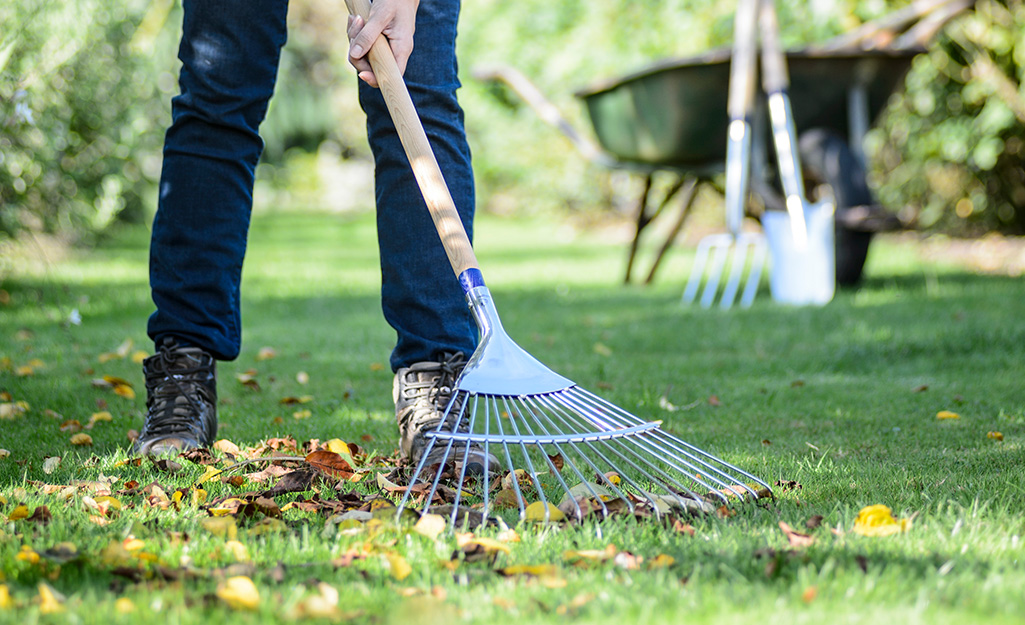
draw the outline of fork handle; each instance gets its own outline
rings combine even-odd
[[[386,38],[381,35],[368,52],[368,58],[375,75],[417,182],[454,272],[462,281],[465,272],[472,269],[479,277],[479,265],[447,185]],[[370,0],[345,0],[350,14],[360,16],[367,22],[370,12]]]

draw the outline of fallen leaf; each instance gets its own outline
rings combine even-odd
[[[603,356],[608,357],[612,355],[612,350],[606,345],[600,342],[596,342],[593,347],[594,352],[599,355]]]
[[[85,427],[90,429],[94,427],[97,423],[102,422],[112,422],[112,414],[108,411],[99,411],[91,415],[88,423]]]
[[[890,508],[882,504],[876,504],[862,509],[855,520],[853,531],[859,535],[875,537],[882,536],[887,536],[908,531],[912,525],[912,519],[908,518],[899,520],[894,518]]]
[[[386,552],[384,556],[388,565],[390,573],[396,580],[400,581],[406,578],[413,570],[404,557],[394,552]]]
[[[14,601],[10,595],[7,585],[0,583],[0,610],[7,610],[15,607]]]
[[[810,586],[804,590],[801,596],[802,600],[806,603],[812,602],[817,596],[817,586]]]
[[[672,566],[675,562],[675,558],[666,554],[661,554],[649,561],[648,568],[654,569],[661,568],[666,568]]]
[[[275,358],[278,354],[276,350],[272,347],[262,347],[259,351],[256,357],[256,361],[262,361],[269,360]]]
[[[1004,437],[1002,433],[998,431],[991,431],[987,433],[987,438],[992,440],[1003,441]]]
[[[137,396],[134,390],[130,385],[124,384],[118,384],[113,386],[113,392],[117,395],[123,397],[127,399],[133,399]]]
[[[72,445],[81,446],[91,446],[93,443],[92,437],[90,435],[83,433],[79,433],[73,435],[70,440]]]
[[[31,513],[26,505],[22,504],[15,507],[8,515],[8,521],[14,521],[21,520],[29,517]]]
[[[918,393],[926,391],[929,389],[929,385],[925,384],[917,386],[916,387],[912,389],[912,392]]]
[[[219,585],[216,591],[216,596],[224,602],[231,608],[237,610],[255,610],[259,605],[260,599],[258,590],[252,580],[248,576],[241,575],[228,578]]]
[[[711,395],[708,399],[708,404],[712,406],[722,406],[722,401],[715,395]]]
[[[676,532],[685,534],[689,536],[695,536],[695,529],[692,525],[683,522],[678,519],[674,520],[673,528]]]
[[[506,544],[498,540],[485,537],[474,537],[465,544],[478,545],[484,549],[486,553],[495,553],[499,552],[507,554],[511,553],[511,548]]]
[[[424,514],[417,522],[413,528],[416,532],[433,540],[437,538],[446,527],[446,521],[444,517],[436,514]]]
[[[285,405],[304,404],[312,402],[314,399],[314,397],[310,395],[306,395],[298,397],[292,396],[285,397],[278,401],[280,404]]]
[[[236,562],[247,562],[251,559],[248,550],[243,544],[236,540],[229,540],[224,543],[224,547]]]
[[[215,536],[225,538],[228,540],[235,540],[237,537],[237,526],[234,518],[229,516],[220,516],[218,517],[211,517],[200,520],[200,525],[207,531]]]
[[[39,595],[39,609],[41,614],[55,614],[63,612],[65,608],[63,604],[65,598],[50,586],[44,582],[39,582],[37,587]]]
[[[299,371],[296,375],[296,379],[297,383],[301,385],[305,385],[309,383],[310,378],[308,373],[304,371]]]
[[[960,419],[960,415],[956,413],[950,411],[942,410],[937,413],[936,418],[940,420]]]
[[[60,465],[62,459],[59,455],[45,458],[42,466],[44,473],[48,475],[53,473]]]
[[[128,597],[121,597],[116,600],[114,605],[115,611],[121,614],[129,614],[135,611],[135,605]]]
[[[787,523],[780,521],[778,525],[786,536],[791,546],[797,548],[810,546],[815,542],[815,538],[807,534],[803,534],[795,531]]]
[[[293,413],[292,417],[296,420],[300,420],[309,418],[312,416],[312,412],[309,410],[301,410]]]
[[[334,452],[325,450],[317,450],[309,454],[305,457],[305,461],[312,467],[321,472],[340,479],[350,479],[355,473],[350,464],[340,455]]]
[[[644,561],[644,558],[631,553],[627,551],[620,551],[613,556],[613,564],[621,568],[628,570],[636,570],[640,568],[640,564]]]
[[[809,529],[813,529],[818,528],[821,524],[824,518],[822,515],[813,515],[807,522],[806,520],[805,526]]]
[[[545,503],[538,501],[527,506],[524,513],[524,519],[528,521],[541,522],[557,522],[566,520],[566,515],[553,504],[549,502]]]
[[[0,460],[4,459],[10,456],[11,454],[10,450],[0,448]]]
[[[500,574],[507,577],[522,576],[540,577],[551,576],[556,576],[559,571],[558,567],[553,564],[538,564],[534,565],[514,565],[497,570]]]

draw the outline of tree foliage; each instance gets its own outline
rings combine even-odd
[[[114,4],[91,0],[21,0],[0,5],[0,208],[0,236],[26,228],[84,234],[99,232],[118,220],[140,218],[151,208],[171,96],[177,91],[177,42],[181,12],[174,0],[130,0]],[[495,210],[558,210],[608,205],[607,172],[585,160],[522,104],[471,76],[474,66],[492,63],[515,65],[541,87],[574,124],[585,130],[589,124],[572,92],[594,82],[622,76],[664,58],[695,55],[731,42],[734,4],[703,0],[563,0],[559,2],[482,0],[464,3],[458,44],[464,87],[461,94],[474,155],[481,205]],[[954,21],[919,60],[867,146],[874,162],[872,181],[883,203],[923,227],[959,233],[1025,230],[1025,176],[1021,164],[1025,148],[1025,11],[1022,0],[979,0],[976,8]],[[276,174],[288,169],[291,153],[309,153],[328,142],[335,154],[366,156],[362,114],[356,101],[355,79],[346,64],[345,10],[333,0],[291,0],[290,32],[275,97],[262,131],[267,144],[260,179],[284,185],[296,177]],[[778,4],[785,45],[794,46],[824,40],[907,4],[909,0],[781,0]]]

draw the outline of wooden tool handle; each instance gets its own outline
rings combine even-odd
[[[734,37],[731,60],[728,99],[728,112],[730,119],[744,119],[751,115],[754,109],[755,86],[756,82],[757,30],[759,0],[739,0],[734,20]]]
[[[762,42],[762,72],[763,88],[766,93],[777,93],[787,90],[789,86],[789,78],[786,60],[780,39],[778,22],[774,0],[761,0],[760,5],[759,17]]]
[[[469,269],[480,269],[476,257],[444,178],[386,38],[381,35],[368,52],[368,59],[373,70],[420,189],[457,278]],[[361,16],[365,22],[370,18],[370,0],[345,0],[350,14]]]

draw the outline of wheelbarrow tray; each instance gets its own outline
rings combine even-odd
[[[660,62],[627,76],[593,85],[576,93],[586,106],[597,138],[603,149],[622,164],[693,171],[714,171],[723,169],[725,159],[730,51],[724,48],[701,56]],[[857,79],[863,82],[866,88],[870,123],[878,117],[892,94],[900,85],[914,58],[923,48],[890,50],[819,51],[806,49],[787,52],[791,81],[790,93],[796,126],[799,132],[812,128],[829,128],[846,137],[848,129],[848,91]]]

